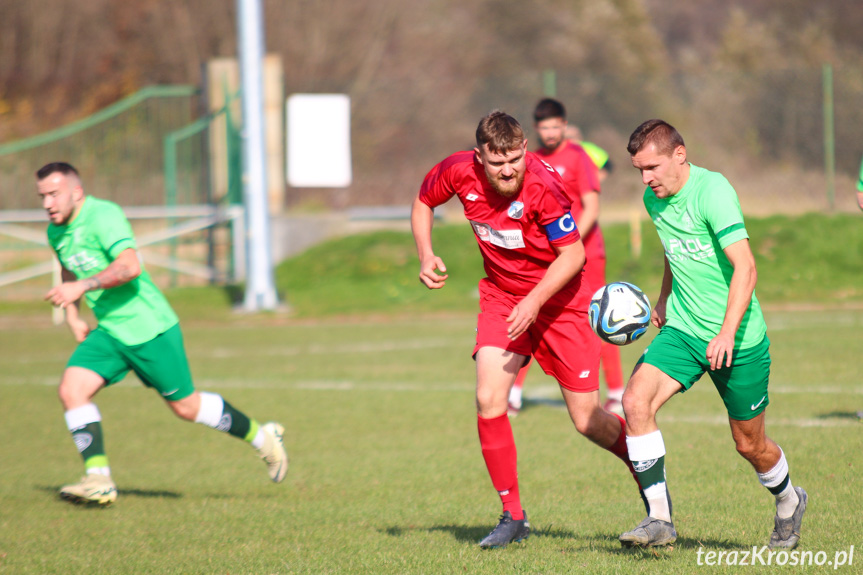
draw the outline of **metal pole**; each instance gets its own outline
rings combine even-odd
[[[833,84],[833,79],[832,66],[829,64],[824,64],[822,70],[823,97],[824,139],[825,169],[828,205],[831,212],[835,210],[835,142],[834,119]]]
[[[239,50],[242,88],[244,192],[247,218],[248,258],[249,270],[244,305],[246,311],[274,310],[278,304],[272,267],[267,191],[267,162],[263,105],[262,59],[264,51],[263,13],[261,0],[237,0]]]

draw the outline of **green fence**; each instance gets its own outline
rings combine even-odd
[[[144,89],[84,119],[37,136],[0,145],[0,210],[38,208],[34,191],[34,172],[44,164],[55,161],[66,161],[74,165],[80,172],[88,193],[115,201],[122,205],[163,205],[165,200],[162,164],[163,158],[162,146],[165,135],[191,122],[199,115],[198,90],[192,86],[152,86]],[[206,199],[200,196],[189,203],[203,203]]]
[[[227,106],[211,114],[201,115],[198,89],[191,86],[155,86],[144,89],[84,119],[37,136],[0,145],[0,284],[4,295],[32,296],[49,286],[52,255],[45,245],[44,231],[47,220],[36,197],[34,171],[51,161],[67,161],[79,169],[86,193],[120,203],[131,220],[151,274],[161,285],[238,280],[244,272],[244,251],[242,244],[241,165],[239,130]],[[214,195],[212,179],[228,184]],[[214,162],[212,152],[214,146],[227,151]]]

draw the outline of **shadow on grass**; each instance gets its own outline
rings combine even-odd
[[[816,419],[838,419],[859,420],[863,420],[863,403],[860,404],[861,411],[835,411],[818,415]]]
[[[123,488],[118,490],[119,495],[128,497],[151,498],[165,498],[178,499],[183,497],[183,494],[171,491],[157,490],[148,490]]]
[[[468,543],[477,543],[485,537],[496,526],[493,524],[482,526],[452,525],[440,525],[429,527],[410,527],[392,526],[379,530],[390,536],[395,537],[400,537],[412,531],[441,532],[449,533],[458,541]],[[576,535],[571,531],[549,527],[545,529],[531,529],[530,538],[547,537],[562,539],[573,539]]]
[[[676,550],[695,550],[702,548],[709,550],[742,550],[751,549],[752,545],[739,541],[704,538],[678,537],[677,541],[671,546],[651,548],[641,548],[637,547],[625,548],[621,546],[611,550],[612,555],[640,555],[647,559],[660,559],[669,556]],[[594,538],[611,540],[619,545],[618,535],[596,534]]]
[[[531,398],[524,397],[520,412],[524,412],[533,408],[543,406],[561,409],[566,409],[566,404],[562,398],[551,398],[529,397]]]
[[[705,538],[679,537],[673,546],[646,549],[636,548],[625,548],[620,545],[617,533],[601,532],[587,536],[575,534],[572,530],[555,527],[551,525],[545,528],[534,528],[530,534],[530,538],[549,538],[572,542],[576,547],[595,548],[597,544],[610,546],[609,553],[613,555],[640,555],[645,559],[661,559],[670,555],[676,550],[696,550],[700,548],[711,550],[740,550],[751,549],[752,544],[739,541]],[[493,529],[494,525],[474,526],[449,524],[426,527],[412,527],[392,526],[378,530],[392,537],[401,537],[411,532],[417,531],[450,533],[458,542],[469,543],[477,543]]]
[[[120,497],[158,498],[178,499],[183,497],[183,494],[171,491],[159,490],[147,490],[131,488],[123,488],[117,490]],[[36,487],[37,490],[52,494],[59,497],[59,492],[62,486],[50,486],[42,485]]]

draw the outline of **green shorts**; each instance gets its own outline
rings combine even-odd
[[[184,347],[182,334],[178,323],[173,326],[150,341],[137,345],[127,346],[99,328],[92,331],[73,353],[68,362],[66,367],[81,367],[92,371],[103,377],[108,385],[121,381],[131,369],[146,386],[154,388],[168,401],[177,401],[189,396],[195,391]]]
[[[743,421],[752,419],[764,411],[769,403],[768,384],[771,361],[769,353],[769,339],[765,336],[760,343],[750,348],[734,350],[731,366],[712,371],[706,356],[707,342],[667,326],[662,329],[645,350],[638,362],[653,365],[683,385],[681,392],[686,391],[707,372],[710,376],[726,407],[730,419]]]

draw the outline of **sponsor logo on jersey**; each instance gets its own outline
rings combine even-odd
[[[590,370],[585,370],[580,373],[579,378],[583,378],[581,379],[587,378],[590,374]]]
[[[519,201],[515,201],[510,204],[508,211],[508,216],[513,219],[519,219],[523,216],[524,212],[524,204]]]
[[[671,238],[667,240],[661,240],[667,257],[671,261],[679,261],[687,259],[698,261],[712,257],[716,254],[713,244],[710,242],[705,243],[701,238],[695,237],[693,238]]]
[[[648,470],[654,466],[658,459],[649,459],[651,460],[635,461],[633,462],[633,466],[636,472],[640,473]]]
[[[475,194],[471,193],[470,193],[466,196],[466,200],[471,201],[473,201],[472,202],[477,200],[479,196]]]
[[[76,254],[71,255],[65,258],[65,262],[67,269],[73,270],[76,269],[81,272],[86,272],[97,268],[99,264],[98,260],[91,256],[85,251],[81,251]]]
[[[478,238],[482,241],[507,249],[513,249],[524,248],[525,246],[522,230],[518,229],[514,230],[497,230],[484,223],[471,220],[470,222]]]

